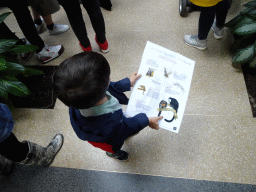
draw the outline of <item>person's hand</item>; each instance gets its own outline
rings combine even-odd
[[[158,116],[160,117],[155,117],[149,118],[149,128],[150,126],[153,130],[154,129],[158,130],[159,128],[159,126],[158,121],[164,118],[162,117],[164,116]]]
[[[136,82],[141,76],[141,74],[138,75],[137,72],[135,72],[130,75],[131,87],[133,87]]]

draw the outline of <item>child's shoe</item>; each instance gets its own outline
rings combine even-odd
[[[57,35],[65,32],[69,30],[70,26],[69,28],[69,25],[65,25],[59,24],[54,23],[53,29],[51,30],[47,29],[50,36],[51,35]]]
[[[52,46],[45,45],[45,47],[38,53],[37,54],[39,59],[43,64],[48,62],[60,56],[64,51],[64,47],[62,45]]]
[[[128,153],[122,150],[118,151],[115,155],[114,153],[106,152],[107,156],[118,159],[119,160],[124,161],[128,159],[129,155]]]
[[[100,48],[100,50],[104,53],[105,53],[109,52],[109,48],[107,38],[104,43],[99,43],[97,39],[97,37],[95,37],[95,39],[97,43]]]
[[[87,47],[83,47],[79,41],[80,48],[81,47],[82,48],[84,52],[92,51],[92,49],[91,45]]]
[[[184,42],[188,45],[196,48],[200,50],[203,50],[207,48],[207,40],[199,40],[198,36],[190,35],[185,35],[184,38]]]
[[[224,28],[220,29],[216,26],[216,20],[214,20],[214,22],[211,28],[214,32],[214,38],[217,39],[221,39],[224,35]]]

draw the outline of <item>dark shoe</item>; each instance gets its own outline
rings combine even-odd
[[[5,175],[7,176],[11,174],[14,166],[14,164],[11,160],[7,159],[4,157],[0,155],[0,173],[1,175]]]
[[[128,159],[129,155],[128,153],[122,150],[118,151],[115,155],[114,153],[106,152],[107,156],[118,159],[119,160],[124,161]]]
[[[29,59],[31,59],[29,58],[33,55],[34,51],[33,52],[29,52],[21,53],[20,54],[21,59],[25,61]],[[25,38],[20,39],[24,42],[24,45],[31,45],[29,42],[29,40],[28,42],[26,38]]]
[[[29,151],[26,159],[19,163],[21,164],[30,165],[34,165],[49,166],[53,161],[55,157],[61,148],[63,144],[64,140],[64,138],[62,134],[56,134],[55,136],[47,147],[45,148],[32,142],[26,141],[24,142],[27,142],[29,147]]]

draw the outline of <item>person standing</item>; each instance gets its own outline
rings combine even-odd
[[[18,24],[27,40],[33,45],[39,46],[37,47],[39,48],[35,51],[39,59],[43,64],[48,62],[58,57],[64,52],[64,48],[62,45],[50,46],[46,44],[45,43],[38,34],[36,29],[31,15],[27,5],[27,1],[25,0],[9,0],[5,2],[7,5],[13,12]]]
[[[80,5],[78,0],[58,0],[60,4],[64,9],[66,13],[72,28],[79,41],[79,44],[83,51],[92,51],[92,49],[89,38],[88,38],[86,29]],[[96,34],[95,39],[100,49],[103,53],[105,53],[109,52],[109,47],[108,42],[106,38],[105,24],[103,16],[100,7],[99,1],[97,0],[81,0],[81,1],[89,16],[94,30]]]
[[[47,147],[43,147],[35,143],[28,141],[19,142],[16,136],[12,132],[14,125],[14,121],[12,117],[11,113],[8,107],[4,104],[0,103],[0,174],[7,175],[11,174],[14,163],[15,162],[26,165],[32,165],[49,166],[53,161],[55,157],[59,151],[63,146],[64,138],[62,134],[56,134]]]
[[[196,48],[200,50],[205,50],[207,47],[207,37],[211,27],[214,32],[214,35],[215,39],[220,39],[223,37],[224,33],[224,26],[228,11],[230,7],[232,2],[229,0],[190,0],[191,2],[192,3],[196,5],[201,7],[201,11],[199,20],[199,24],[198,35],[185,35],[184,38],[184,42],[188,45]],[[216,20],[215,18],[216,15]]]

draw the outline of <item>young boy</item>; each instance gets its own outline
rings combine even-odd
[[[163,118],[161,117],[148,118],[144,113],[128,118],[123,114],[121,104],[128,104],[128,99],[123,92],[131,90],[130,89],[140,77],[136,72],[132,74],[130,78],[126,78],[117,82],[110,82],[110,67],[106,59],[101,54],[94,52],[84,52],[75,55],[61,63],[57,69],[53,77],[54,85],[54,89],[58,97],[63,103],[69,107],[69,111],[71,124],[78,137],[82,140],[85,140],[94,146],[106,151],[108,156],[121,160],[126,160],[128,157],[128,153],[120,149],[127,138],[137,133],[144,128],[148,126],[154,129],[159,129],[158,121]]]

